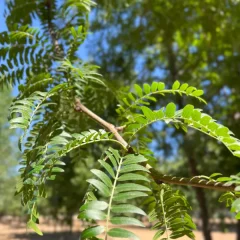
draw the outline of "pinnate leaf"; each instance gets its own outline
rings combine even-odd
[[[174,90],[175,90],[179,89],[180,85],[180,82],[177,80],[173,83],[172,88]]]
[[[120,204],[118,205],[113,205],[111,209],[112,212],[117,213],[134,213],[138,214],[143,215],[145,216],[146,214],[143,210],[133,205],[129,204]]]
[[[166,117],[170,118],[174,117],[176,109],[176,105],[173,103],[169,103],[166,107]]]
[[[137,219],[130,217],[113,217],[111,218],[111,222],[112,224],[121,225],[133,225],[138,226],[145,227],[144,224]]]
[[[121,238],[126,238],[134,240],[140,240],[135,234],[127,230],[119,228],[112,228],[112,229],[108,231],[108,235],[112,237]]]
[[[110,195],[110,191],[109,189],[105,184],[98,180],[94,179],[90,179],[86,181],[88,182],[98,189],[105,197],[109,197]]]
[[[102,226],[95,226],[84,230],[81,234],[81,239],[88,239],[96,236],[104,232],[105,228]]]
[[[96,169],[92,169],[91,172],[94,174],[101,180],[110,188],[112,187],[112,183],[110,179],[105,173],[101,171]]]

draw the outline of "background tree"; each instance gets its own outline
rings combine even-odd
[[[19,87],[19,99],[29,96],[35,91],[45,91],[51,87],[55,79],[59,82],[64,81],[62,75],[66,79],[74,76],[74,81],[79,83],[77,91],[83,101],[88,104],[99,113],[104,108],[113,111],[108,106],[109,102],[114,101],[114,95],[107,89],[100,87],[105,85],[102,79],[98,81],[94,76],[98,76],[95,65],[86,65],[79,58],[80,53],[77,50],[84,40],[88,30],[88,12],[94,3],[90,1],[51,1],[42,1],[10,1],[6,2],[5,15],[8,31],[2,32],[1,37],[0,59],[1,61],[1,78],[0,83],[2,86],[8,83]],[[66,181],[69,185],[60,185],[61,179],[59,183],[50,185],[52,195],[49,199],[48,210],[45,209],[46,212],[52,212],[56,218],[60,210],[66,218],[70,224],[72,214],[77,211],[79,201],[83,193],[84,188],[83,184],[80,192],[76,182],[82,183],[85,178],[81,179],[81,174],[74,178],[74,173],[84,171],[87,165],[76,160],[72,164],[67,166],[69,169],[69,173],[63,176],[62,181]],[[61,116],[65,116],[63,122],[58,122],[59,116],[50,116],[49,128],[57,128],[65,124],[65,121],[71,124],[67,126],[78,132],[89,127],[94,127],[95,123],[78,114],[74,114],[74,110],[71,111],[72,116],[69,118],[68,105],[64,100],[64,96],[55,97]],[[71,194],[78,193],[80,198],[72,197],[70,201],[63,200],[62,192],[72,190]],[[64,62],[65,56],[80,68],[73,67],[69,61]],[[74,156],[69,156],[70,159],[76,159],[80,156],[77,151]],[[97,149],[101,148],[100,144],[95,150],[90,152],[99,156]],[[87,149],[85,153],[81,151],[81,158],[87,157]],[[68,75],[70,68],[75,68],[73,74]],[[94,88],[88,86],[89,82],[94,82]],[[40,29],[30,28],[36,24],[36,22]],[[30,84],[26,89],[23,84]],[[62,71],[54,73],[62,67]],[[108,110],[103,115],[108,115]],[[58,64],[61,60],[63,64]]]
[[[83,115],[76,114],[72,107],[73,101],[68,95],[80,97],[83,102],[96,113],[102,116],[110,116],[115,119],[113,108],[107,108],[111,99],[117,100],[114,95],[120,100],[122,93],[115,90],[119,87],[112,88],[113,84],[106,82],[99,78],[94,66],[86,65],[79,61],[75,53],[78,47],[82,42],[86,34],[87,22],[87,13],[92,2],[88,1],[77,3],[73,1],[65,1],[58,5],[56,1],[27,2],[28,8],[23,7],[18,1],[12,1],[8,4],[7,23],[11,33],[2,33],[3,46],[1,51],[5,64],[2,64],[2,84],[15,83],[26,77],[25,84],[20,87],[19,101],[34,96],[33,101],[41,101],[49,98],[54,102],[55,106],[46,105],[46,113],[37,112],[47,125],[47,129],[43,128],[40,122],[34,123],[33,129],[27,137],[25,153],[27,167],[23,170],[23,174],[30,170],[32,158],[40,156],[36,151],[32,151],[31,147],[38,145],[42,147],[51,139],[51,145],[57,144],[52,151],[65,141],[64,137],[70,137],[67,133],[80,132],[82,130],[97,126],[93,123],[89,123]],[[186,82],[204,80],[203,88],[209,83],[205,80],[213,79],[207,76],[214,76],[215,62],[222,50],[221,46],[211,52],[205,46],[219,40],[216,29],[234,22],[228,15],[238,4],[230,2],[231,9],[228,4],[219,4],[213,1],[207,1],[203,4],[191,1],[175,4],[173,2],[153,1],[149,4],[147,1],[137,2],[132,1],[125,5],[114,6],[114,2],[102,9],[96,11],[101,18],[106,16],[109,23],[106,29],[107,42],[102,41],[101,54],[95,58],[103,67],[104,74],[108,78],[120,80],[114,83],[121,86],[124,78],[126,84],[131,79],[136,79],[135,69],[142,71],[138,77],[145,81],[160,80],[166,81],[166,86],[171,87],[177,77]],[[209,28],[204,18],[215,12],[220,21],[213,21],[213,28]],[[40,19],[40,31],[22,25],[33,23],[33,19]],[[55,87],[46,95],[31,95],[36,90],[45,91],[62,82],[61,87]],[[156,137],[154,141],[169,150],[166,141],[170,139]],[[193,158],[189,158],[183,151],[190,164],[192,173],[196,174],[197,169]],[[210,239],[205,207],[204,229],[206,238]],[[177,147],[183,142],[184,135],[177,135]],[[185,105],[185,100],[175,98],[180,108]],[[112,31],[111,20],[118,25],[120,30]],[[153,125],[152,134],[163,127],[163,125]],[[227,18],[223,19],[218,15],[219,11],[226,12]],[[18,119],[18,127],[25,127],[25,121]],[[174,136],[176,132],[171,129],[166,131]],[[119,55],[120,50],[127,53],[124,57]],[[36,134],[37,130],[41,132],[42,140]],[[75,89],[71,92],[66,82]],[[99,22],[92,27],[102,27]],[[82,24],[81,28],[70,28]],[[20,108],[16,109],[11,109],[14,114]],[[214,104],[209,107],[213,112]],[[17,57],[16,50],[21,53]],[[233,44],[231,41],[226,49]],[[200,192],[199,199],[204,195]],[[224,28],[227,34],[229,28]],[[46,154],[43,148],[41,154]],[[34,206],[29,207],[34,212]],[[118,9],[117,13],[111,9]],[[25,15],[21,13],[24,8]],[[73,36],[69,38],[70,31]],[[62,94],[57,94],[59,89]],[[96,157],[100,153],[96,151]],[[69,22],[64,19],[70,18]],[[22,104],[20,101],[15,104]],[[13,23],[18,23],[15,27]],[[131,39],[128,38],[130,32]],[[19,144],[24,146],[24,142]],[[202,12],[206,15],[201,16]]]
[[[1,171],[0,180],[1,184],[0,189],[0,216],[7,215],[18,216],[22,214],[21,206],[19,198],[15,198],[13,197],[15,190],[13,186],[15,186],[17,181],[17,171],[16,167],[18,163],[19,153],[15,151],[16,147],[14,146],[16,143],[16,134],[13,130],[9,130],[8,115],[8,108],[10,106],[12,99],[10,90],[5,89],[5,90],[1,92],[1,97],[0,106],[1,110],[0,123],[0,156],[1,154],[0,163],[0,173]]]
[[[202,86],[207,92],[207,101],[211,102],[205,110],[217,117],[221,117],[221,121],[234,129],[237,137],[240,133],[235,127],[238,122],[238,112],[237,107],[239,100],[235,95],[233,101],[227,98],[231,93],[239,90],[238,80],[239,76],[239,58],[238,54],[239,42],[239,24],[237,20],[239,12],[239,1],[203,1],[199,2],[193,1],[157,1],[129,1],[124,4],[114,2],[98,1],[92,28],[93,32],[97,31],[96,35],[106,36],[105,41],[95,38],[97,48],[91,48],[90,52],[94,52],[93,58],[97,64],[101,65],[101,70],[107,78],[125,80],[118,82],[132,83],[132,79],[143,82],[157,80],[164,81],[166,85],[170,85],[177,79],[198,86]],[[209,141],[206,146],[206,138],[195,134],[190,139],[195,142],[195,155],[200,157],[189,157],[188,150],[182,153],[188,163],[190,175],[199,175],[209,170],[209,159],[219,159],[217,164],[213,162],[212,170],[218,172],[224,169],[224,173],[229,174],[230,169],[240,168],[235,161],[231,161],[232,157],[227,157],[232,164],[223,164],[220,159],[226,159],[225,149],[220,146]],[[200,189],[195,189],[202,213],[203,227],[205,239],[211,239],[207,208],[204,192]],[[168,139],[156,137],[157,145],[163,147],[164,151],[168,155],[176,152],[176,144]],[[186,139],[177,131],[178,146],[182,149],[182,143]],[[173,151],[169,151],[169,142],[173,144]],[[185,104],[178,98],[179,107]],[[221,111],[226,111],[224,117]],[[105,17],[106,21],[99,21]],[[176,137],[176,130],[172,136]]]

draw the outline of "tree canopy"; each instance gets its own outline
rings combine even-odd
[[[40,199],[50,193],[50,202],[61,197],[57,209],[65,206],[70,217],[76,210],[78,201],[84,199],[84,203],[80,209],[79,218],[83,220],[105,220],[104,225],[93,224],[82,233],[82,239],[96,239],[99,234],[104,233],[106,240],[108,236],[138,239],[137,236],[123,228],[115,227],[111,228],[109,224],[144,226],[134,214],[144,215],[148,214],[150,221],[157,222],[153,227],[157,232],[154,239],[174,239],[185,235],[193,239],[192,230],[196,228],[189,214],[190,206],[185,196],[178,190],[171,188],[171,184],[221,190],[227,192],[220,197],[220,201],[226,201],[231,210],[236,213],[236,218],[240,220],[239,189],[239,175],[234,175],[239,164],[236,157],[240,157],[239,130],[238,126],[239,112],[238,108],[239,98],[238,70],[239,26],[238,15],[240,6],[238,1],[218,1],[214,0],[194,1],[175,1],[169,0],[108,2],[104,1],[77,0],[51,1],[31,1],[11,0],[6,3],[5,17],[8,30],[0,34],[0,86],[18,86],[19,93],[10,106],[10,128],[22,129],[18,145],[22,155],[20,172],[21,178],[17,185],[16,193],[21,195],[21,203],[27,207],[29,217],[28,226],[41,235],[38,225],[39,214],[37,206]],[[81,60],[78,49],[89,35],[90,30],[96,38],[90,41],[92,63]],[[174,170],[175,161],[166,168],[160,165],[158,159],[171,156],[182,166],[187,160],[191,170],[190,176],[182,169]],[[137,207],[132,199],[145,198],[145,206]],[[62,195],[67,191],[75,197],[72,201]],[[82,184],[83,190],[75,194],[76,184]],[[86,181],[93,173],[94,177]],[[165,232],[168,238],[162,237]],[[35,27],[36,20],[39,26]]]

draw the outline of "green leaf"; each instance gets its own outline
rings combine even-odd
[[[131,191],[133,192],[128,192],[120,193],[114,196],[113,199],[116,201],[122,201],[136,198],[140,197],[144,197],[149,196],[145,193],[136,191]]]
[[[145,117],[149,120],[154,120],[155,119],[155,115],[154,115],[152,110],[145,106],[142,106],[141,109]]]
[[[135,101],[136,100],[132,93],[130,93],[132,92],[128,93],[128,96],[130,100]]]
[[[229,129],[226,127],[220,127],[216,130],[216,134],[219,136],[224,137],[228,137],[229,135]]]
[[[126,238],[136,240],[140,240],[135,234],[127,230],[119,228],[113,228],[109,230],[107,234],[112,237],[121,238]]]
[[[237,199],[232,203],[231,212],[239,212],[240,210],[240,199]]]
[[[99,235],[104,232],[105,228],[102,226],[95,226],[84,230],[81,234],[81,239],[88,239],[96,236]]]
[[[53,167],[52,170],[52,172],[63,172],[65,171],[61,168],[57,167]]]
[[[239,152],[240,148],[240,143],[238,142],[237,142],[233,144],[229,144],[228,147],[229,148],[232,150],[238,150]]]
[[[110,151],[111,151],[114,156],[117,162],[118,160],[118,163],[120,158],[121,158],[119,154],[118,150],[116,150],[110,147],[109,150]]]
[[[143,210],[133,205],[129,204],[121,204],[119,205],[113,205],[111,209],[112,212],[115,213],[134,213],[138,214],[143,215],[145,216],[146,214]]]
[[[166,117],[170,118],[174,117],[176,109],[176,105],[173,103],[169,103],[166,107]]]
[[[121,168],[120,172],[122,173],[126,173],[136,171],[143,171],[148,172],[150,171],[146,168],[138,164],[128,164],[130,165],[126,165]]]
[[[111,223],[117,225],[133,225],[138,226],[145,227],[143,223],[136,219],[131,217],[112,217],[111,219]]]
[[[224,182],[232,180],[232,178],[228,177],[219,177],[221,178],[217,178],[216,181],[220,182]]]
[[[115,176],[114,172],[112,168],[109,164],[102,160],[99,160],[100,163],[112,177],[115,178]]]
[[[105,220],[106,218],[106,214],[101,211],[95,209],[93,210],[87,210],[89,209],[82,211],[79,215],[78,217],[81,219],[86,219],[101,220]]]
[[[173,83],[172,88],[174,90],[175,90],[179,89],[180,85],[179,81],[177,80]]]
[[[120,184],[116,187],[116,191],[118,192],[131,191],[151,191],[150,189],[146,187],[139,184],[131,183],[126,183],[124,184]]]
[[[151,182],[149,181],[151,180],[146,177],[139,174],[133,173],[127,173],[129,174],[124,174],[119,177],[118,180],[119,181],[128,181],[130,180],[135,181],[139,180],[142,181]]]
[[[217,176],[221,176],[223,174],[219,173],[214,173],[210,175],[209,178],[213,178]]]
[[[28,119],[26,119],[22,117],[17,117],[15,118],[14,118],[9,121],[10,123],[11,124],[16,123],[26,125],[28,125]]]
[[[204,94],[204,91],[202,90],[197,90],[195,91],[190,95],[192,95],[198,97]]]
[[[151,88],[151,92],[153,92],[157,91],[158,87],[158,82],[152,82]]]
[[[183,118],[190,118],[194,109],[194,106],[189,104],[187,105],[183,108],[182,115]]]
[[[149,121],[145,118],[141,116],[139,116],[139,117],[135,119],[138,123],[145,124],[149,123],[147,122]]]
[[[194,111],[193,109],[192,115],[191,115],[193,120],[195,121],[199,121],[201,117],[201,112],[200,111],[195,109]]]
[[[157,240],[163,235],[165,231],[161,229],[159,230],[155,233],[155,234],[153,238],[153,240]]]
[[[217,129],[219,125],[215,122],[210,122],[208,126],[208,129],[212,131],[213,132]]]
[[[35,230],[33,231],[37,233],[37,234],[42,236],[43,234],[39,228],[38,227],[36,223],[31,220],[29,220],[27,224],[27,227],[33,230]]]
[[[103,210],[107,209],[108,205],[106,202],[102,201],[100,201],[95,200],[85,203],[82,207],[81,205],[80,211],[82,211],[88,209],[92,209]]]
[[[91,172],[96,175],[99,179],[103,181],[103,183],[104,183],[110,188],[112,187],[112,183],[110,179],[105,173],[101,171],[96,169],[92,169]]]
[[[139,85],[135,84],[134,83],[134,87],[136,92],[139,97],[142,97],[143,95],[142,89]]]
[[[191,94],[195,89],[196,91],[196,88],[192,86],[191,86],[187,88],[186,92],[187,94]]]
[[[240,212],[236,214],[238,215],[235,216],[236,219],[240,220]]]
[[[239,157],[240,157],[240,151],[235,151],[233,154],[234,156]]]
[[[144,156],[139,154],[139,155],[134,154],[130,154],[126,156],[125,156],[123,161],[123,165],[126,165],[136,163],[146,162],[147,160]]]
[[[111,155],[113,154],[108,151],[107,151],[105,152],[108,157],[115,168],[117,168],[117,162],[113,155]]]
[[[165,89],[165,84],[163,82],[159,82],[158,85],[158,91],[161,91]]]
[[[185,91],[188,87],[188,85],[189,84],[185,83],[181,85],[180,89],[181,91]]]
[[[160,120],[161,119],[165,116],[164,115],[163,109],[158,109],[160,110],[154,111],[155,117],[155,118]]]
[[[109,197],[110,195],[110,191],[108,187],[104,184],[98,180],[94,179],[90,179],[86,181],[88,182],[98,189],[105,197]]]
[[[127,98],[124,98],[122,99],[124,103],[128,106],[132,106],[131,105],[128,101]]]
[[[206,115],[207,116],[203,116],[200,121],[201,124],[205,126],[207,126],[212,118],[210,116]]]
[[[143,85],[144,92],[147,94],[149,94],[151,92],[151,88],[149,84],[145,83]]]
[[[55,162],[55,165],[60,165],[65,166],[67,164],[64,162],[59,160]]]

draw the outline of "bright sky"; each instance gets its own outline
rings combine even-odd
[[[0,0],[0,32],[5,31],[3,30],[8,30],[6,29],[5,20],[3,15],[4,9],[4,0]]]

